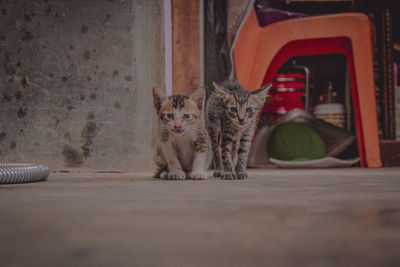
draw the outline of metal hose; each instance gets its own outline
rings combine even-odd
[[[0,184],[7,184],[22,183],[35,182],[39,181],[46,180],[49,175],[49,170],[47,166],[31,163],[10,163],[0,162]]]

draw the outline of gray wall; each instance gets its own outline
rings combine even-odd
[[[163,0],[0,0],[0,161],[36,162],[48,165],[52,171],[135,171],[146,170],[151,167],[151,136],[153,112],[151,90],[153,86],[164,86],[163,19]]]

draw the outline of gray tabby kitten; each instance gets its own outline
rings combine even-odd
[[[228,80],[219,85],[213,82],[215,89],[209,97],[207,101],[206,108],[207,126],[211,141],[213,153],[213,161],[215,170],[214,176],[223,179],[243,179],[247,178],[246,168],[247,166],[247,159],[250,147],[250,143],[254,134],[256,123],[257,113],[264,103],[271,83],[255,91],[251,92],[245,89],[235,80]]]
[[[154,88],[153,93],[154,104],[159,120],[159,127],[155,134],[153,141],[155,142],[155,161],[157,165],[157,171],[153,177],[167,179],[205,179],[208,168],[211,162],[211,148],[208,134],[205,125],[204,111],[203,104],[205,96],[205,92],[204,88],[200,88],[194,91],[190,96],[180,95],[173,95],[169,97],[161,90]]]

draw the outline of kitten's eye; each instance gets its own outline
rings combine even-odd
[[[183,117],[183,119],[191,119],[192,117],[192,115],[190,114],[184,114]]]
[[[165,118],[172,119],[174,118],[174,115],[170,113],[165,115],[167,117]]]
[[[256,109],[252,107],[248,107],[246,110],[247,113],[253,113],[255,110]]]
[[[237,108],[235,107],[230,107],[229,110],[230,112],[235,113],[237,112]]]

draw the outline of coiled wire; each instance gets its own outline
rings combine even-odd
[[[9,184],[22,183],[35,182],[39,181],[46,180],[50,173],[48,167],[43,165],[31,163],[14,163],[0,162],[0,184]]]

